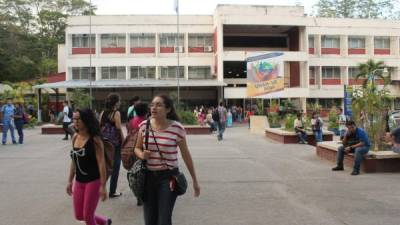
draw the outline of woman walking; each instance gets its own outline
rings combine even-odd
[[[176,199],[178,195],[174,192],[174,183],[173,176],[179,175],[178,162],[178,148],[180,151],[183,159],[189,171],[193,181],[194,195],[197,198],[200,194],[200,188],[197,179],[192,159],[186,141],[186,133],[183,127],[178,121],[173,102],[168,96],[162,95],[153,98],[150,105],[151,119],[141,122],[138,136],[138,140],[135,149],[136,156],[147,161],[147,170],[144,195],[143,197],[144,205],[144,215],[145,225],[172,225],[171,218]],[[149,123],[148,142],[148,149],[143,149],[147,123]]]
[[[115,148],[114,157],[114,161],[113,168],[110,180],[110,184],[109,197],[112,198],[118,197],[122,195],[122,193],[116,192],[119,174],[121,161],[121,145],[124,139],[121,123],[121,116],[118,110],[120,105],[120,95],[113,93],[107,97],[105,105],[106,109],[100,113],[100,122],[101,132],[104,138],[111,142]]]
[[[23,106],[20,101],[16,103],[14,118],[15,127],[17,131],[19,137],[18,142],[19,144],[23,144],[24,138],[23,128],[24,124],[24,111]]]
[[[103,202],[107,199],[106,184],[106,172],[103,141],[102,142],[99,124],[95,117],[93,112],[89,109],[83,109],[74,114],[73,119],[78,132],[72,137],[73,146],[73,150],[71,150],[71,156],[72,160],[70,168],[69,177],[66,191],[68,195],[72,195],[74,211],[76,219],[80,221],[85,221],[86,225],[111,225],[111,220],[99,215],[95,215],[95,211],[100,197]]]

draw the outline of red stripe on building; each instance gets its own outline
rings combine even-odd
[[[364,49],[348,49],[348,53],[349,55],[358,54],[366,54],[366,50]]]
[[[125,53],[126,48],[125,50],[125,48],[118,47],[120,48],[101,48],[101,53],[109,54],[112,53]]]
[[[90,54],[90,48],[72,48],[72,54]],[[97,53],[96,52],[95,48],[91,48],[91,53],[93,54]]]
[[[64,72],[60,73],[58,73],[50,75],[47,78],[47,83],[52,83],[64,81],[66,80],[66,73]]]
[[[160,53],[174,53],[174,47],[160,47]]]
[[[314,85],[315,85],[315,79],[309,79],[309,84]]]
[[[329,54],[340,55],[340,49],[338,48],[321,48],[321,53],[324,54]]]
[[[151,53],[155,53],[155,48],[153,47],[138,47],[136,48],[131,48],[130,51],[131,53],[140,54]]]
[[[374,49],[374,54],[377,55],[390,55],[390,49]]]
[[[189,52],[194,53],[204,53],[205,52],[204,47],[190,47],[188,48]]]
[[[339,85],[341,84],[341,80],[339,79],[322,79],[322,85]]]
[[[309,48],[309,54],[315,54],[315,48]]]

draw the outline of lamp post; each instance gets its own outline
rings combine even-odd
[[[368,76],[368,81],[371,82],[373,90],[375,89],[375,73],[379,71],[382,71],[382,75],[383,77],[387,77],[389,73],[387,67],[383,68],[379,68],[372,71]]]

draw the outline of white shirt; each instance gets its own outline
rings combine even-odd
[[[63,110],[64,115],[63,120],[63,122],[68,123],[72,122],[71,121],[71,120],[68,116],[69,111],[69,107],[67,106],[65,106]]]

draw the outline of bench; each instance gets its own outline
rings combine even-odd
[[[299,141],[297,134],[293,131],[288,131],[284,130],[281,128],[267,128],[266,127],[265,132],[266,137],[281,143],[286,144],[297,144]],[[316,143],[314,134],[310,131],[308,131],[307,134],[307,141],[309,145],[317,146],[316,145]],[[332,141],[333,139],[333,132],[328,131],[324,130],[323,133],[323,141]]]
[[[386,172],[400,172],[400,155],[392,151],[374,151],[370,150],[364,157],[364,159],[361,164],[361,170],[367,173]],[[336,157],[339,146],[341,146],[340,142],[330,141],[328,142],[323,142],[319,143],[316,147],[316,152],[317,156],[323,159],[328,160],[336,164]],[[345,154],[344,161],[344,165],[352,168],[354,164],[354,154]]]
[[[200,135],[211,134],[210,126],[206,125],[207,126],[193,125],[184,125],[185,130],[188,135]]]
[[[44,135],[53,134],[65,134],[64,130],[62,126],[63,125],[58,125],[48,124],[50,125],[45,125],[41,127],[41,134],[46,134]]]

